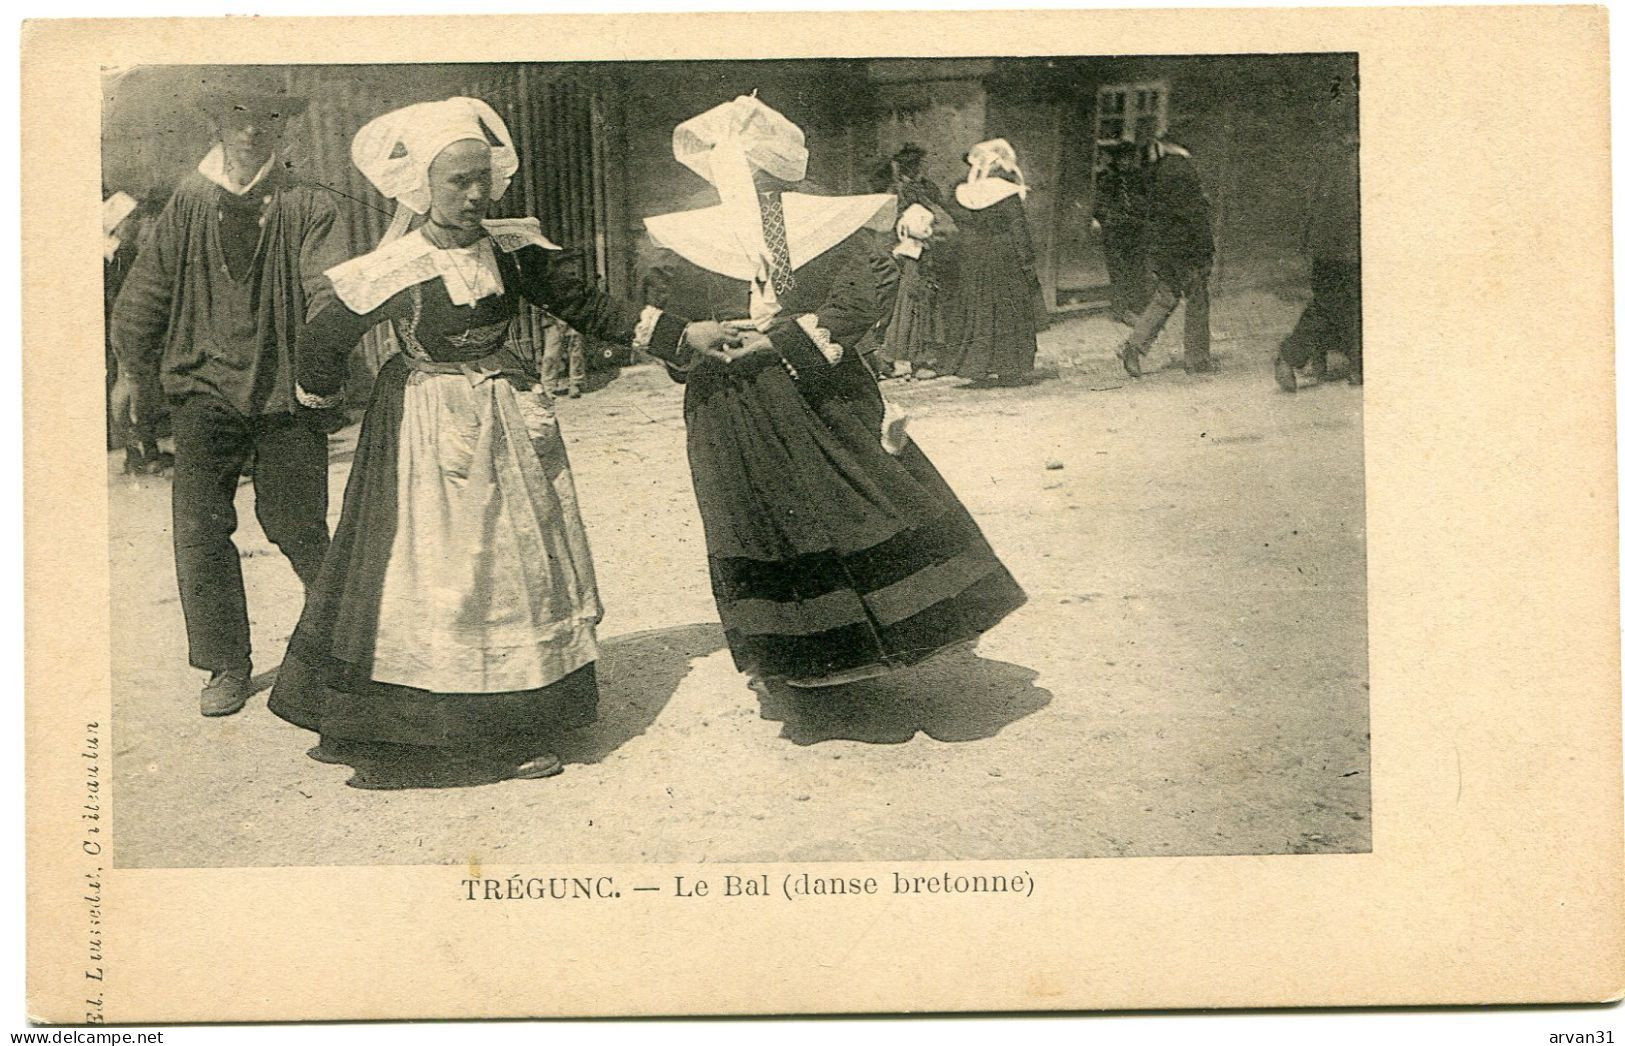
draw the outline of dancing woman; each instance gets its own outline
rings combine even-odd
[[[674,132],[674,155],[718,190],[721,205],[647,219],[650,236],[669,252],[652,267],[656,299],[688,314],[729,321],[745,340],[726,363],[707,355],[671,372],[686,384],[685,407],[689,461],[706,536],[713,593],[736,666],[751,676],[811,688],[846,683],[903,668],[987,631],[1024,602],[1025,596],[929,460],[889,419],[874,376],[853,348],[888,306],[886,246],[873,243],[870,226],[890,227],[893,201],[886,195],[835,197],[814,194],[804,182],[808,156],[800,128],[753,97],[741,97],[680,124]]]
[[[511,340],[514,319],[527,300],[580,330],[680,360],[699,349],[715,350],[724,336],[717,323],[686,325],[671,315],[608,298],[549,264],[550,244],[535,218],[486,219],[519,165],[503,120],[482,100],[454,98],[406,107],[375,119],[356,135],[351,158],[382,194],[398,202],[397,219],[428,216],[417,229],[327,272],[330,293],[299,338],[299,396],[308,405],[326,404],[341,391],[348,353],[367,330],[390,320],[403,350],[382,366],[362,429],[335,540],[312,590],[269,701],[272,712],[322,736],[313,758],[340,762],[354,741],[429,747],[521,779],[550,776],[562,769],[548,742],[560,731],[590,723],[596,715],[596,629],[601,613],[593,566],[558,425],[531,360]]]

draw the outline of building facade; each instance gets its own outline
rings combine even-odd
[[[533,214],[568,252],[563,261],[612,292],[633,293],[648,242],[641,225],[646,216],[715,202],[708,185],[672,158],[670,133],[677,123],[720,102],[753,91],[804,129],[811,155],[808,177],[833,192],[864,192],[877,163],[907,142],[925,148],[927,173],[947,191],[963,176],[963,153],[977,141],[1001,136],[1013,144],[1030,190],[1026,203],[1045,299],[1052,309],[1086,308],[1104,298],[1105,272],[1098,233],[1090,225],[1101,144],[1166,133],[1193,151],[1213,205],[1218,246],[1215,291],[1303,279],[1299,239],[1317,169],[1357,132],[1355,56],[1344,54],[1285,55],[832,60],[277,67],[290,90],[309,99],[308,110],[289,124],[286,157],[302,175],[338,193],[350,248],[358,254],[378,243],[391,209],[349,163],[349,141],[364,122],[396,106],[460,94],[482,97],[504,115],[523,162],[499,214]],[[164,197],[209,147],[208,132],[193,103],[198,93],[229,70],[195,66],[137,68],[107,76],[103,117],[103,194],[121,190],[146,199]],[[386,332],[371,337],[362,355],[371,370],[393,349]],[[520,336],[540,345],[539,316],[520,323]]]

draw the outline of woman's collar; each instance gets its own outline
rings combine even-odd
[[[801,268],[867,226],[890,230],[895,199],[886,193],[854,196],[820,196],[786,191],[782,195],[787,245],[793,268]],[[724,205],[645,218],[645,226],[656,245],[667,248],[697,266],[734,279],[750,281],[758,276],[763,262],[739,246],[742,237],[732,236],[726,223],[737,219],[736,213]]]
[[[957,186],[955,192],[956,200],[963,206],[971,210],[981,210],[992,206],[1013,195],[1019,195],[1024,199],[1027,191],[1026,187],[995,176],[991,176],[964,182]]]

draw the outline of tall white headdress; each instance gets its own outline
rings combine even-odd
[[[357,133],[350,150],[354,164],[383,195],[399,204],[385,243],[403,233],[413,214],[427,214],[430,204],[428,168],[437,155],[454,142],[469,139],[482,141],[491,147],[492,199],[501,199],[518,167],[518,157],[505,122],[488,103],[476,98],[454,97],[440,101],[414,104],[389,112],[372,120]]]
[[[799,127],[752,95],[725,102],[678,125],[673,132],[674,157],[710,183],[719,193],[726,218],[726,234],[735,240],[737,249],[765,266],[770,255],[763,239],[760,206],[753,175],[755,170],[762,170],[784,182],[797,183],[805,178],[808,157],[804,135]]]
[[[673,156],[715,187],[722,201],[719,207],[656,216],[644,220],[651,237],[701,267],[737,279],[760,282],[766,278],[770,256],[763,237],[760,203],[752,174],[759,169],[786,183],[801,182],[806,176],[808,154],[802,129],[751,94],[723,103],[678,125],[673,132]],[[892,198],[886,195],[827,197],[787,191],[782,198],[791,264],[801,266],[822,254],[871,220]]]

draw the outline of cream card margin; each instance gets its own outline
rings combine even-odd
[[[847,905],[569,905],[463,901],[456,867],[111,871],[103,877],[107,1020],[121,1022],[462,1016],[1187,1007],[1599,1000],[1625,991],[1607,38],[1603,9],[1540,7],[763,15],[33,22],[23,28],[23,207],[29,1012],[41,1021],[82,1021],[87,941],[80,825],[83,723],[108,717],[106,514],[99,340],[99,67],[142,63],[460,61],[674,58],[741,58],[1357,51],[1360,69],[1368,385],[1365,390],[1374,853],[1361,855],[1022,862],[1041,880],[1033,899],[887,898]]]

